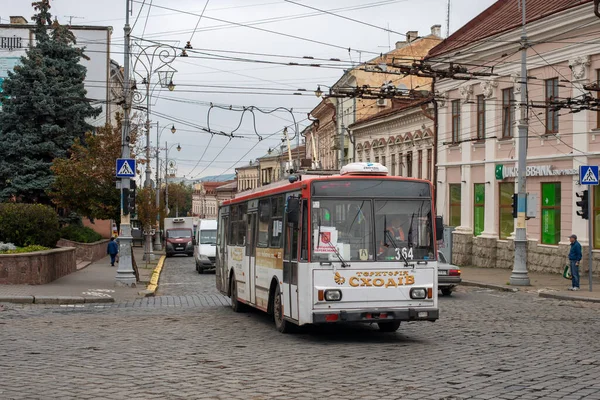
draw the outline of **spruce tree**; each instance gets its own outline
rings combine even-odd
[[[101,110],[91,106],[86,99],[86,91],[83,84],[87,69],[79,63],[84,54],[83,49],[77,48],[74,35],[65,27],[51,21],[49,0],[41,0],[32,4],[37,12],[33,17],[35,24],[35,45],[29,48],[4,83],[4,97],[0,114],[0,201],[13,199],[22,202],[51,203],[47,192],[53,182],[53,174],[50,168],[54,159],[67,157],[69,149],[76,138],[83,139],[86,131],[93,129],[85,120],[99,115]]]

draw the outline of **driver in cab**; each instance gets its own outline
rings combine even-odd
[[[396,254],[395,247],[394,245],[398,245],[402,242],[406,242],[406,236],[402,227],[402,218],[398,215],[394,215],[389,219],[386,227],[385,228],[384,238],[381,240],[379,251],[379,255],[385,255],[387,256]]]

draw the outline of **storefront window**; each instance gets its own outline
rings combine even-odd
[[[512,198],[515,188],[514,183],[510,182],[508,183],[499,183],[499,191],[500,195],[499,208],[499,227],[500,239],[507,239],[511,235],[514,230],[514,221],[512,213]]]
[[[474,187],[474,236],[478,236],[482,233],[484,229],[485,211],[485,184],[475,184]]]
[[[449,187],[450,204],[449,213],[450,214],[449,219],[450,226],[456,227],[461,225],[461,184],[450,184]]]
[[[542,222],[542,244],[547,244],[554,245],[558,244],[560,240],[561,220],[560,212],[561,198],[561,187],[560,183],[542,183]]]

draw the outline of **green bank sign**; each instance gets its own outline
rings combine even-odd
[[[526,166],[526,177],[561,176],[574,175],[578,175],[578,169],[555,169],[550,165],[544,165],[540,166]],[[517,177],[518,173],[518,168],[509,166],[501,165],[496,165],[495,171],[496,179],[501,180],[507,178],[512,178]]]

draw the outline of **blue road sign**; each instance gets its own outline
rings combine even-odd
[[[580,166],[579,171],[579,180],[581,185],[599,185],[599,166]]]
[[[136,173],[135,174],[136,168],[136,163],[135,159],[117,159],[116,164],[116,177],[121,178],[130,178],[135,177]]]

